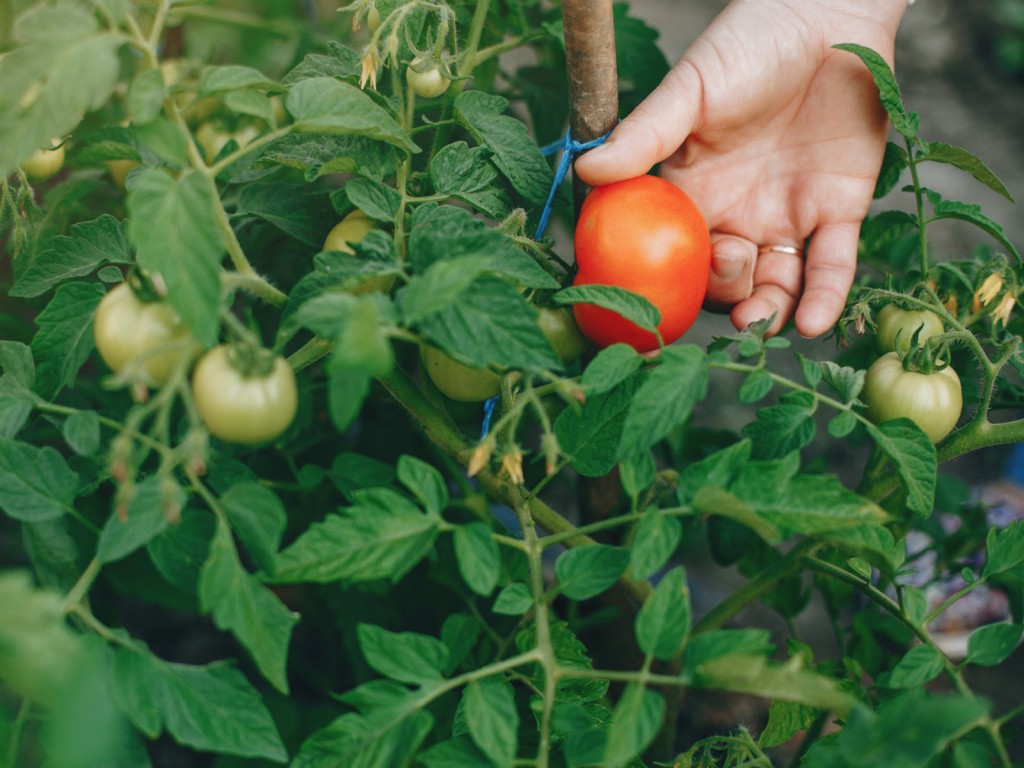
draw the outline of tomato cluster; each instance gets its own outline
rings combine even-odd
[[[195,406],[209,433],[227,442],[243,444],[259,444],[275,439],[291,424],[297,411],[297,390],[294,372],[282,356],[261,349],[253,350],[246,346],[219,345],[202,354],[192,374],[191,389]],[[94,341],[102,359],[115,373],[127,376],[146,386],[164,386],[176,375],[183,375],[203,349],[171,305],[159,298],[143,299],[133,286],[125,281],[109,291],[100,302],[93,320]]]
[[[963,401],[959,376],[952,367],[939,360],[927,369],[914,370],[907,358],[914,348],[930,338],[944,332],[942,318],[928,310],[907,310],[890,303],[877,314],[876,344],[881,354],[868,369],[861,398],[868,407],[868,418],[877,423],[899,418],[909,419],[919,426],[934,443],[938,443],[952,431],[961,416]]]

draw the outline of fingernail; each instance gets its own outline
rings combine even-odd
[[[744,269],[745,261],[743,258],[727,253],[715,253],[712,260],[712,271],[717,278],[724,281],[733,281],[740,277]]]

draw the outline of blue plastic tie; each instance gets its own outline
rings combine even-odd
[[[568,130],[562,138],[539,149],[543,155],[549,156],[562,149],[562,154],[544,207],[534,237],[538,241],[542,236],[549,220],[554,198],[565,179],[574,160],[580,153],[604,143],[611,134],[612,130],[597,139],[586,142],[578,142],[572,139]],[[486,438],[490,430],[493,415],[501,396],[497,395],[484,402],[484,416],[481,428],[481,440]]]
[[[611,134],[612,130],[597,139],[586,142],[578,142],[571,138],[568,130],[562,139],[542,147],[541,151],[546,157],[561,149],[562,153],[548,197],[540,217],[534,239],[538,241],[542,237],[547,225],[556,193],[564,181],[573,162],[578,155],[584,151],[603,144]]]

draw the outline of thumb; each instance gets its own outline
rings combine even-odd
[[[698,73],[688,61],[682,59],[665,77],[656,89],[618,125],[605,143],[581,155],[576,161],[574,167],[576,175],[592,187],[645,174],[657,163],[667,158],[680,147],[697,122],[702,96],[701,82]]]

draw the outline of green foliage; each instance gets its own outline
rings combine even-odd
[[[0,764],[67,766],[186,764],[328,766],[767,766],[796,738],[807,768],[1008,764],[1010,710],[973,693],[968,670],[1014,663],[1024,594],[1024,523],[990,527],[979,507],[951,497],[939,468],[963,453],[1024,440],[1019,257],[1004,229],[973,204],[947,200],[921,180],[930,163],[950,166],[1007,199],[1010,191],[980,159],[961,148],[924,140],[883,57],[854,44],[839,47],[868,66],[902,144],[888,146],[877,195],[897,191],[907,170],[916,213],[878,212],[863,225],[860,257],[888,275],[858,283],[836,335],[847,348],[814,360],[759,323],[707,346],[679,342],[645,357],[622,343],[566,361],[538,323],[539,309],[595,303],[653,331],[661,317],[646,299],[615,286],[571,287],[571,259],[531,237],[554,176],[538,145],[564,132],[568,101],[560,14],[542,3],[357,0],[336,18],[298,17],[287,3],[16,2],[0,7],[0,218],[5,247],[0,264],[0,683]],[[242,447],[210,437],[195,406],[185,356],[161,387],[148,387],[137,363],[111,376],[94,350],[92,318],[109,285],[126,280],[143,302],[161,301],[204,348],[230,342],[249,375],[279,353],[298,374],[300,407],[292,426],[268,443]],[[953,364],[969,392],[961,426],[936,446],[912,420],[870,423],[861,402],[874,313],[887,303],[937,313],[945,331],[910,348],[903,364],[917,371]],[[624,109],[638,102],[668,70],[654,31],[620,2],[614,10]],[[419,363],[423,344],[502,384],[494,409],[446,400]],[[962,659],[945,650],[936,628],[950,609],[982,587],[1003,592],[1016,613],[970,632]],[[743,621],[757,602],[794,627],[815,593],[833,623],[836,658]],[[681,729],[704,690],[755,697],[765,709],[754,731],[738,722],[697,737]],[[991,243],[966,260],[939,259],[927,234],[949,220],[971,224]],[[443,97],[417,99],[402,72],[419,53],[436,55],[454,78]],[[53,138],[67,139],[68,169],[33,189],[17,165]],[[328,231],[355,210],[367,228],[340,250],[324,250]],[[508,69],[503,53],[526,47],[537,64]],[[956,576],[958,590],[937,602],[930,595]],[[209,150],[202,139],[215,128],[224,142]]]

